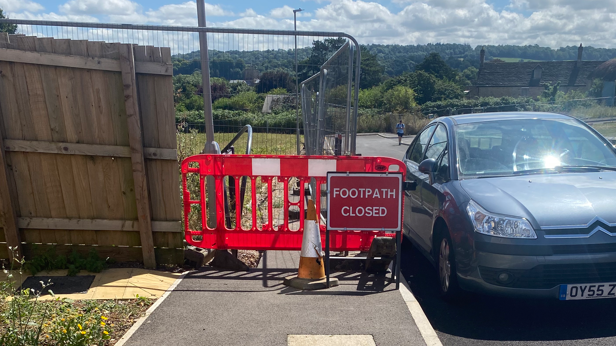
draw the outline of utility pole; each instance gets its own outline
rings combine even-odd
[[[295,34],[295,68],[296,90],[296,98],[295,102],[296,108],[296,139],[297,155],[300,155],[300,139],[299,118],[299,105],[298,107],[299,99],[299,89],[298,74],[297,51],[297,35]],[[297,12],[303,11],[303,9],[299,8],[294,10],[293,9],[294,19],[294,31],[297,31],[297,22],[296,20],[297,16]]]

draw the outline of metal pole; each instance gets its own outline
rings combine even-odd
[[[353,124],[351,144],[351,155],[356,155],[356,137],[357,131],[358,111],[358,107],[359,89],[360,83],[361,61],[361,48],[355,39],[352,40],[356,47],[356,55],[355,78],[355,85],[354,89],[355,93],[354,98],[354,111],[353,118],[354,116]]]
[[[212,111],[211,91],[207,36],[207,32],[199,32],[200,51],[202,80],[202,85],[204,104],[204,116],[206,131],[206,143],[203,152],[213,154],[220,154],[220,148],[214,140],[214,129]],[[208,214],[207,223],[209,227],[215,227],[217,223],[216,219],[217,215],[216,201],[215,180],[211,175],[206,178],[207,194],[207,212]],[[198,24],[199,27],[206,27],[206,23],[205,4],[204,0],[197,0]]]
[[[296,145],[297,155],[300,155],[300,140],[299,117],[299,109],[298,103],[299,93],[298,74],[297,51],[297,35],[294,36],[295,44],[295,68],[296,90],[295,100],[296,112]],[[296,20],[297,12],[302,11],[301,8],[297,10],[293,10],[294,18],[294,31],[297,32]]]
[[[345,138],[344,146],[345,148],[344,150],[345,154],[349,154],[351,150],[350,140],[351,126],[351,107],[352,101],[351,103],[352,92],[351,87],[352,89],[353,61],[353,56],[354,50],[352,45],[349,45],[349,54],[347,90],[347,106]]]
[[[203,32],[199,32],[200,52],[203,91],[204,107],[204,114],[206,130],[206,140],[205,153],[215,153],[211,151],[211,145],[214,140],[214,134],[212,110],[211,90],[210,83],[210,75],[208,51],[207,37],[207,33]],[[205,4],[204,0],[197,0],[198,22],[198,27],[206,27],[206,23]]]

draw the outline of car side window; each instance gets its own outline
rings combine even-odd
[[[410,152],[410,155],[406,158],[414,162],[419,163],[422,161],[424,153],[430,138],[435,129],[435,126],[431,126],[420,133],[415,141],[415,143]]]
[[[447,131],[445,125],[439,124],[431,139],[426,151],[424,159],[433,159],[438,162],[447,145]]]
[[[450,180],[450,174],[449,163],[448,150],[446,147],[437,161],[437,168],[435,174],[435,181],[438,183],[444,183]]]

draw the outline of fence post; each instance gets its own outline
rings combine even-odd
[[[147,268],[156,268],[151,219],[150,200],[147,180],[143,146],[143,137],[138,98],[134,59],[133,45],[129,44],[122,44],[119,49],[120,57],[120,64],[124,89],[124,94],[127,118],[127,123],[129,139],[129,144],[131,151],[131,157],[136,203],[138,215],[138,222],[140,234],[144,265]]]
[[[6,244],[14,249],[8,253],[12,265],[13,261],[13,252],[17,253],[16,259],[22,258],[23,254],[21,247],[21,243],[19,229],[17,225],[17,217],[13,203],[17,200],[17,196],[11,197],[8,178],[8,168],[6,164],[6,154],[2,136],[0,134],[0,195],[2,207],[0,211],[0,216],[2,219],[2,226],[4,229]]]

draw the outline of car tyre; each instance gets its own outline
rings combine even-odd
[[[439,289],[441,297],[446,301],[451,302],[457,301],[461,296],[461,290],[458,285],[455,261],[455,256],[451,239],[447,231],[443,231],[439,237],[438,246],[436,253],[437,271],[439,283]]]

